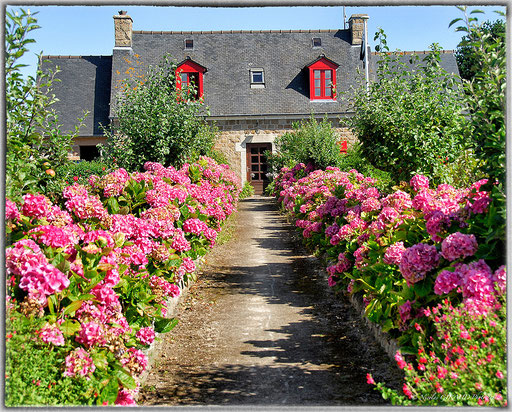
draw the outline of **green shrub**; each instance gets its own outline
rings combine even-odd
[[[35,79],[29,75],[25,80],[19,70],[24,66],[18,60],[28,51],[27,45],[36,41],[29,37],[31,31],[39,28],[36,18],[27,11],[21,9],[15,12],[6,11],[5,46],[5,73],[6,153],[6,197],[15,200],[20,200],[22,194],[29,192],[41,192],[50,196],[62,188],[62,182],[54,178],[56,168],[66,163],[73,140],[83,120],[78,118],[75,133],[63,134],[60,129],[57,117],[51,106],[57,101],[51,90],[57,71],[43,73],[38,67]]]
[[[87,180],[92,174],[100,177],[111,172],[114,167],[105,162],[99,161],[100,160],[86,161],[82,160],[77,162],[70,162],[62,166],[56,170],[57,177],[64,180],[68,184],[72,184],[76,182],[80,184],[87,184]]]
[[[319,122],[311,115],[310,119],[297,122],[292,125],[294,131],[285,133],[275,139],[276,153],[267,152],[268,159],[272,172],[278,174],[282,167],[292,167],[299,163],[311,164],[316,168],[324,169],[329,166],[338,166],[342,158],[339,145],[339,136],[333,128],[331,122],[325,117]]]
[[[254,188],[250,182],[246,181],[243,186],[242,190],[239,196],[239,200],[242,200],[249,197],[253,196],[255,191]]]
[[[103,157],[128,170],[142,170],[144,164],[148,161],[179,167],[187,162],[192,162],[202,155],[209,155],[213,147],[216,130],[214,126],[207,125],[203,120],[203,100],[184,100],[182,92],[176,89],[175,79],[176,63],[166,54],[158,65],[149,67],[147,72],[138,74],[135,69],[129,71],[131,76],[124,80],[118,93],[114,99],[114,114],[115,120],[111,126],[105,130],[107,141],[102,147]]]
[[[444,165],[439,159],[446,159],[450,162],[459,157],[464,147],[463,135],[465,126],[465,119],[463,113],[463,94],[457,77],[446,72],[440,65],[440,50],[438,45],[432,45],[430,53],[420,63],[418,56],[412,56],[410,62],[414,70],[400,60],[399,53],[390,53],[386,41],[386,37],[382,29],[376,34],[375,39],[380,39],[380,44],[375,50],[382,52],[378,64],[376,81],[370,84],[368,93],[365,85],[361,85],[360,90],[354,93],[353,106],[355,114],[349,121],[354,132],[361,143],[365,156],[374,166],[393,174],[397,180],[408,180],[417,173],[427,176],[435,183],[441,182],[444,174]]]

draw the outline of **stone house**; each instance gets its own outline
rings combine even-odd
[[[292,128],[292,123],[310,117],[313,113],[316,118],[327,116],[339,132],[341,140],[353,141],[354,137],[342,122],[350,113],[347,98],[352,88],[365,79],[372,67],[372,52],[364,53],[364,22],[369,16],[360,14],[349,17],[348,29],[330,30],[193,31],[138,31],[132,29],[133,20],[122,10],[114,17],[115,45],[111,56],[43,56],[43,67],[59,67],[60,71],[54,92],[60,101],[54,105],[64,130],[71,130],[85,109],[90,113],[75,142],[73,155],[75,159],[90,159],[98,154],[96,145],[105,139],[100,125],[106,125],[113,120],[110,103],[119,83],[135,59],[146,65],[157,64],[164,53],[170,53],[178,65],[177,74],[182,84],[194,82],[210,111],[209,121],[215,122],[221,133],[215,148],[226,154],[232,168],[240,175],[242,182],[250,181],[260,194],[268,179],[265,150],[275,150],[273,144],[276,137]]]

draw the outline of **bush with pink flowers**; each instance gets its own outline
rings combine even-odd
[[[426,176],[416,175],[409,182],[394,187],[392,193],[381,193],[376,187],[375,180],[364,176],[355,170],[346,172],[331,167],[324,170],[309,170],[302,164],[291,169],[283,168],[275,180],[276,196],[282,207],[302,233],[304,243],[327,261],[328,284],[338,292],[358,295],[365,305],[365,316],[395,338],[403,354],[416,354],[422,333],[430,336],[435,333],[435,323],[425,314],[447,297],[455,307],[462,303],[466,310],[477,315],[486,313],[490,305],[494,305],[505,288],[504,245],[504,205],[499,194],[483,180],[465,189],[456,189],[444,183],[432,188]]]
[[[147,365],[147,357],[141,350],[149,347],[157,333],[167,332],[176,324],[176,320],[167,318],[167,300],[180,295],[180,290],[194,275],[196,264],[213,245],[225,219],[234,212],[241,188],[238,178],[224,165],[219,165],[209,158],[203,157],[193,164],[187,164],[178,170],[155,163],[146,163],[145,172],[129,173],[123,169],[118,169],[102,177],[90,176],[88,185],[74,184],[63,189],[63,205],[53,204],[47,197],[37,194],[26,194],[18,205],[8,200],[6,210],[7,247],[6,252],[7,284],[7,333],[12,337],[7,344],[6,359],[6,404],[11,406],[49,404],[132,404],[139,387],[138,380]],[[20,364],[15,354],[20,344],[30,349],[36,358],[51,352],[55,354],[45,372]],[[31,384],[41,380],[46,372],[57,384],[41,398],[39,385]],[[59,387],[73,388],[69,379],[90,389],[59,392]]]

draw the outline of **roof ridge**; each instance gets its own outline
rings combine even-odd
[[[157,31],[137,30],[133,30],[133,34],[240,34],[271,33],[324,33],[337,32],[345,29],[306,29],[294,30],[290,29],[286,30],[280,29],[274,30],[216,30],[203,31],[205,30],[197,31]]]
[[[401,51],[383,52],[379,52],[375,51],[371,52],[373,54],[371,55],[389,54],[410,55],[418,53],[430,53],[433,51],[431,50],[425,50],[421,51]],[[442,54],[453,53],[456,52],[453,50],[448,49],[444,50],[440,50],[438,51]]]
[[[58,58],[65,59],[77,59],[87,57],[98,57],[103,58],[103,57],[107,58],[111,58],[113,56],[111,55],[41,55],[41,58],[44,59]]]

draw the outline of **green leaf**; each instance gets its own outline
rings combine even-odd
[[[108,382],[101,392],[98,398],[97,403],[98,405],[102,405],[107,401],[109,406],[114,405],[118,395],[119,390],[119,386],[117,377],[111,377]]]
[[[115,365],[114,366],[114,376],[116,376],[119,380],[119,381],[122,385],[124,387],[128,389],[135,389],[137,385],[134,379],[129,373],[128,371],[121,366],[117,364]]]
[[[59,327],[63,334],[67,336],[71,336],[73,335],[80,330],[81,327],[79,322],[75,320],[71,319],[68,319],[59,326]]]
[[[74,314],[74,312],[80,308],[83,302],[82,300],[76,300],[70,304],[64,309],[62,313],[63,315]]]
[[[179,321],[175,318],[169,319],[162,318],[154,322],[154,326],[155,332],[160,333],[166,333],[170,331],[177,325]]]

